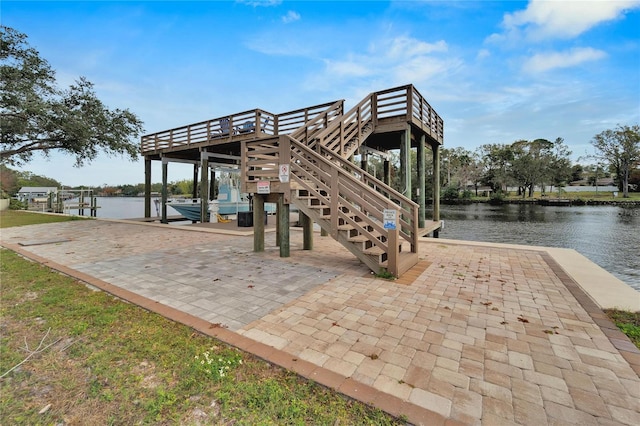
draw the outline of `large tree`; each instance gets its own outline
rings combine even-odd
[[[632,170],[640,164],[640,126],[636,124],[631,126],[625,125],[612,129],[606,130],[596,135],[591,142],[597,152],[597,157],[609,163],[612,168],[615,172],[619,189],[623,192],[623,197],[628,198],[629,178]]]
[[[74,155],[77,167],[93,160],[100,153],[129,156],[133,161],[139,156],[137,139],[142,132],[142,123],[135,114],[126,109],[108,109],[97,97],[90,82],[81,77],[66,90],[56,88],[55,73],[47,61],[39,56],[39,52],[28,44],[26,35],[6,26],[0,26],[0,161],[10,164],[21,164],[29,161],[35,151],[48,155],[53,149]]]

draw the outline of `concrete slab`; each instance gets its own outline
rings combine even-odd
[[[392,281],[374,278],[367,268],[329,237],[315,238],[313,251],[302,251],[302,232],[291,232],[291,258],[280,258],[273,233],[267,237],[265,253],[253,253],[251,236],[187,227],[95,220],[2,229],[1,244],[102,289],[206,333],[396,415],[406,415],[414,424],[561,424],[576,420],[586,424],[640,424],[640,353],[608,319],[600,307],[625,305],[608,293],[622,291],[633,309],[637,294],[628,292],[612,277],[575,252],[561,249],[425,239],[421,244],[419,265],[402,280]],[[19,242],[73,237],[63,244],[20,246]]]

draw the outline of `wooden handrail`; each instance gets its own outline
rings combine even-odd
[[[303,143],[308,145],[315,140],[316,135],[325,129],[338,117],[342,116],[344,109],[344,100],[338,100],[321,113],[311,120],[308,121],[302,126],[289,135],[295,139]]]
[[[395,209],[399,211],[400,236],[410,243],[412,247],[416,247],[418,232],[418,205],[400,193],[331,151],[323,149],[320,155],[306,146],[291,138],[292,156],[291,168],[309,177],[302,165],[310,168],[323,170],[328,176],[339,176],[338,185],[349,205],[359,206],[360,219],[370,225],[383,235],[388,232],[382,226],[384,209]],[[295,152],[295,148],[314,161],[303,161],[302,155]],[[381,245],[377,242],[372,240],[374,244]],[[306,185],[301,180],[299,184]]]

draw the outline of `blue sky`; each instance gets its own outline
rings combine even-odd
[[[485,143],[510,143],[520,139],[564,138],[575,159],[590,152],[593,135],[620,124],[638,124],[640,114],[640,1],[397,1],[196,1],[44,2],[3,0],[0,6],[0,21],[28,35],[30,43],[56,69],[59,86],[66,87],[82,75],[95,84],[97,94],[110,108],[128,108],[143,120],[146,134],[255,108],[278,113],[345,98],[348,110],[370,92],[413,83],[445,121],[445,148],[463,147],[472,150]],[[65,185],[115,185],[144,182],[144,162],[131,162],[123,158],[102,156],[83,168],[73,168],[73,157],[55,154],[48,159],[38,155],[22,169],[53,178]],[[191,166],[170,164],[169,181],[192,178]],[[160,164],[154,164],[152,180],[161,181]]]

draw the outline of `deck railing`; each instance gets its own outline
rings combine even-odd
[[[143,136],[141,140],[141,151],[142,155],[161,151],[188,147],[194,145],[217,141],[224,142],[247,139],[247,136],[264,137],[281,134],[289,134],[300,128],[310,121],[324,114],[327,110],[332,108],[338,102],[330,102],[279,114],[275,114],[259,109],[251,110],[200,122]]]
[[[431,137],[432,137],[440,143],[442,143],[444,139],[444,124],[442,119],[435,111],[421,94],[413,86],[409,86],[413,90],[411,91],[412,117],[421,123],[421,128],[429,133]]]
[[[397,118],[416,124],[439,142],[443,142],[443,121],[413,85],[408,85],[372,93],[337,120],[325,130],[315,136],[318,143],[335,153],[345,158],[352,155],[374,129],[380,120],[390,118]],[[309,146],[315,146],[311,142]]]
[[[226,139],[251,133],[262,136],[272,135],[276,133],[276,115],[260,109],[255,109],[217,118],[148,135],[143,136],[141,142],[141,150],[142,154],[190,146],[220,139]]]

